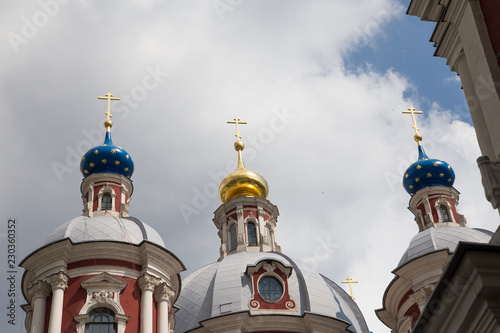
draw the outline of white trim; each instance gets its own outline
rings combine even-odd
[[[105,183],[105,184],[100,190],[97,195],[98,200],[98,206],[97,210],[99,211],[103,211],[102,208],[102,201],[104,194],[108,194],[110,195],[112,200],[111,205],[111,209],[104,211],[116,211],[115,206],[116,196],[117,196],[115,192],[111,186],[110,187],[109,183]]]
[[[453,206],[442,196],[440,196],[436,201],[434,207],[437,213],[438,219],[438,223],[449,222],[454,222],[456,223],[453,212]],[[440,210],[438,209],[442,206],[445,206],[447,209],[448,215],[450,219],[450,221],[443,221]]]
[[[74,316],[74,319],[78,322],[77,327],[77,333],[84,333],[85,329],[85,325],[89,322],[89,315],[92,310],[98,308],[107,308],[112,310],[115,314],[115,321],[117,324],[117,333],[124,333],[126,325],[126,323],[130,317],[126,315],[120,304],[119,296],[121,291],[128,285],[128,283],[119,278],[105,272],[98,274],[85,280],[80,283],[81,287],[87,291],[87,296],[86,301],[80,310],[78,315]]]

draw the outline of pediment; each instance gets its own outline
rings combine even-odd
[[[91,277],[81,282],[80,284],[85,290],[92,289],[110,290],[112,289],[121,291],[129,284],[121,279],[108,273],[104,272],[97,275]]]

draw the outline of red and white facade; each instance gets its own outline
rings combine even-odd
[[[216,211],[213,221],[218,230],[221,241],[219,261],[223,259],[229,254],[243,251],[252,252],[263,252],[272,251],[281,252],[280,246],[276,243],[275,234],[275,230],[279,213],[277,207],[266,200],[256,197],[242,197],[235,198],[220,206]],[[249,243],[249,233],[248,229],[252,223],[256,234],[255,243]],[[231,228],[235,228],[232,236],[236,235],[236,239],[231,238]]]
[[[420,190],[411,197],[409,208],[415,217],[415,221],[419,228],[419,232],[412,240],[396,269],[392,273],[396,276],[386,289],[383,298],[383,308],[376,311],[378,318],[395,333],[410,333],[416,324],[426,305],[436,285],[443,275],[455,249],[460,241],[487,243],[491,239],[491,235],[478,230],[468,228],[465,217],[458,213],[457,209],[459,192],[452,187],[442,186],[429,186]]]
[[[22,282],[22,289],[28,304],[22,306],[27,313],[26,322],[26,330],[30,333],[84,333],[92,311],[96,309],[105,309],[113,314],[114,327],[118,333],[132,332],[149,333],[172,333],[174,326],[173,304],[179,295],[181,283],[179,273],[185,269],[183,265],[177,257],[163,247],[161,239],[153,229],[135,218],[128,218],[128,206],[132,189],[131,181],[121,175],[110,173],[100,173],[87,176],[81,186],[84,209],[84,215],[67,223],[56,230],[56,238],[49,238],[48,243],[28,256],[21,264],[25,271]],[[111,209],[105,209],[101,206],[102,198],[106,193],[112,198]]]
[[[459,194],[455,188],[442,186],[433,186],[424,188],[419,191],[411,198],[409,206],[410,211],[414,214],[416,222],[420,231],[430,228],[436,228],[461,225],[459,226],[466,226],[466,221],[464,216],[458,213],[457,209]]]

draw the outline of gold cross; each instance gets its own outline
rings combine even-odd
[[[352,287],[352,283],[358,283],[358,281],[353,281],[351,277],[349,275],[346,280],[348,281],[342,281],[342,283],[347,283],[349,284],[350,292],[350,296],[354,301],[355,299],[353,295]]]
[[[415,130],[415,134],[414,138],[416,142],[420,145],[421,139],[422,141],[422,136],[419,132],[419,129],[416,123],[415,114],[421,114],[424,112],[420,111],[416,111],[414,107],[412,106],[411,105],[408,109],[408,111],[402,111],[402,113],[407,114],[411,114],[412,118],[413,124],[412,128]]]
[[[239,133],[239,124],[247,124],[247,122],[245,121],[240,121],[240,118],[236,117],[235,116],[234,121],[227,121],[227,123],[232,124],[236,124],[236,132],[235,136],[237,137],[237,140],[241,139],[241,137]]]
[[[111,113],[110,112],[110,101],[113,100],[119,100],[121,99],[117,97],[113,97],[113,93],[112,95],[109,91],[105,96],[98,96],[98,99],[107,99],[108,101],[107,110],[108,111],[104,113],[107,115],[107,122],[110,122],[110,117],[112,117]]]

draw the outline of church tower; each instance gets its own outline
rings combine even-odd
[[[266,200],[268,193],[268,185],[265,179],[256,173],[245,168],[242,156],[244,145],[239,134],[239,124],[247,124],[236,117],[233,121],[228,122],[236,125],[237,131],[236,136],[238,140],[234,143],[234,147],[238,154],[238,161],[237,170],[224,178],[219,187],[219,197],[223,204],[216,211],[213,221],[219,232],[221,242],[219,262],[229,254],[243,251],[250,252],[267,252],[272,251],[281,252],[280,248],[275,241],[274,231],[279,213],[277,207]]]
[[[483,243],[488,243],[493,233],[484,230],[468,228],[465,217],[458,213],[459,192],[453,187],[455,176],[453,169],[448,163],[438,159],[432,159],[427,156],[422,145],[422,136],[419,132],[414,115],[423,113],[411,107],[405,113],[411,114],[415,133],[414,139],[417,143],[418,155],[418,160],[410,165],[403,176],[403,186],[410,196],[409,209],[414,215],[414,219],[418,226],[419,232],[411,241],[408,248],[403,255],[397,267],[393,271],[395,277],[386,289],[383,298],[383,308],[376,311],[378,318],[394,332],[401,333],[410,333],[424,308],[434,288],[444,271],[452,255],[460,241]]]
[[[90,149],[81,159],[83,214],[56,228],[50,235],[45,244],[22,261],[21,265],[25,270],[22,282],[23,293],[28,303],[23,307],[27,314],[25,325],[28,333],[140,332],[145,333],[170,333],[174,327],[173,305],[179,294],[181,282],[179,273],[185,269],[183,264],[174,254],[167,250],[161,237],[154,229],[140,220],[129,215],[129,205],[133,190],[132,177],[134,164],[130,155],[122,148],[113,144],[111,137],[112,124],[110,109],[110,101],[119,99],[108,93],[98,99],[105,99],[108,103],[105,140],[102,145]]]
[[[210,332],[225,333],[258,332],[262,333],[281,332],[313,332],[317,333],[346,332],[369,333],[364,319],[356,304],[345,291],[332,281],[289,257],[282,252],[276,241],[275,229],[277,225],[278,208],[266,199],[270,188],[263,177],[245,167],[242,156],[244,146],[239,131],[239,124],[246,124],[237,117],[227,123],[236,124],[236,141],[234,145],[238,155],[238,165],[236,171],[228,175],[220,184],[219,195],[222,204],[215,212],[213,221],[217,229],[221,241],[219,260],[199,269],[184,279],[181,294],[175,305],[180,309],[176,314],[176,322],[175,333],[206,333]]]

